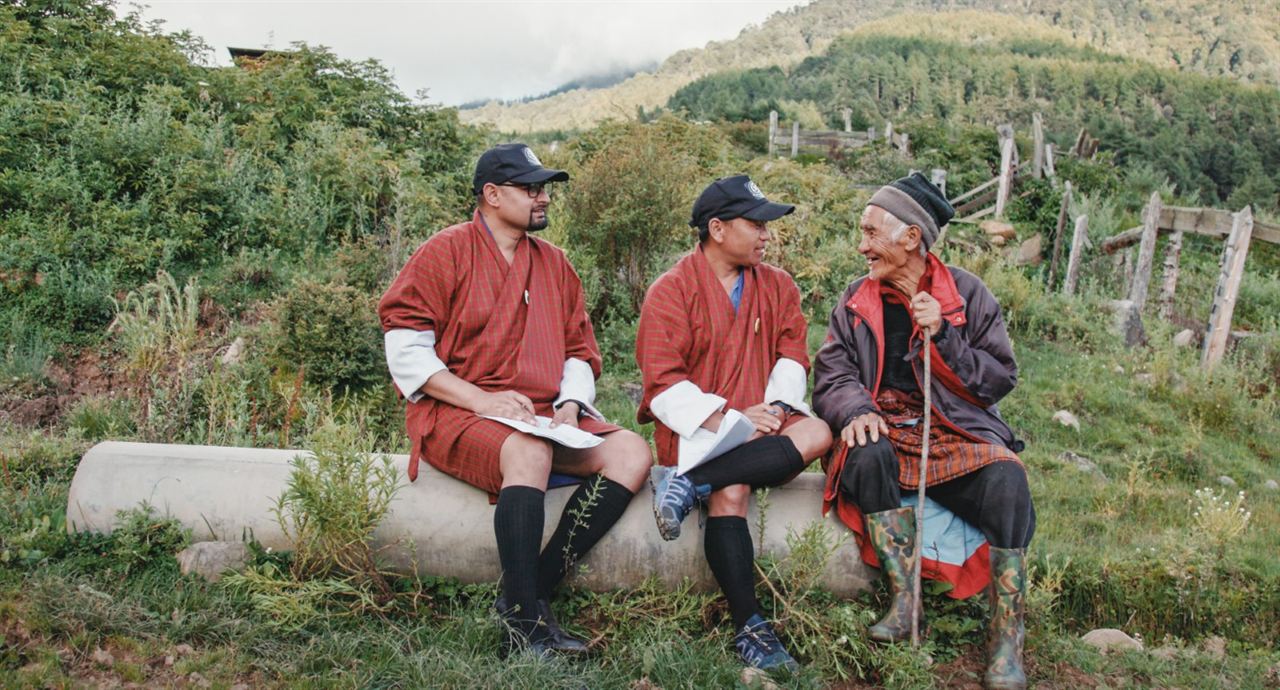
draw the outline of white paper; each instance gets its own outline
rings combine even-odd
[[[697,429],[691,438],[680,437],[678,449],[677,475],[682,475],[698,466],[727,452],[746,442],[755,431],[755,426],[747,417],[737,410],[731,409],[726,412],[717,432],[712,432],[704,428]]]
[[[565,447],[576,449],[585,449],[597,446],[603,442],[603,438],[567,424],[551,427],[551,418],[542,416],[535,416],[536,426],[514,419],[494,416],[480,415],[484,418],[499,422],[522,432],[538,437],[545,438]]]

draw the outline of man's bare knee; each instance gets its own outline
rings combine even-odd
[[[751,487],[742,483],[725,487],[712,492],[708,500],[709,514],[714,517],[725,516],[733,516],[746,517],[751,491]]]
[[[652,455],[647,441],[636,433],[626,430],[619,430],[606,437],[609,444],[607,455],[603,460],[602,473],[611,480],[623,485],[633,491],[637,490],[644,482],[652,465]]]
[[[503,486],[522,485],[545,489],[552,465],[552,448],[548,441],[517,432],[509,435],[502,445],[500,453],[500,468],[503,478]]]
[[[826,453],[832,445],[832,435],[829,427],[824,421],[814,418],[805,418],[787,429],[782,433],[791,439],[806,462],[810,461]]]

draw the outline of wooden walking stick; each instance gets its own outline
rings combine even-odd
[[[914,597],[914,609],[912,614],[911,631],[912,645],[918,647],[920,643],[920,620],[922,613],[922,569],[924,538],[924,511],[931,422],[931,330],[926,327],[923,331],[923,348],[924,370],[922,386],[923,390],[922,448],[919,467],[918,492],[916,511],[916,545],[917,553],[913,566],[912,578]]]

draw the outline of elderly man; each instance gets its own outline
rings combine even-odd
[[[668,541],[679,537],[682,521],[698,501],[710,502],[704,542],[706,558],[727,599],[736,631],[735,648],[745,663],[762,669],[794,668],[796,664],[761,615],[755,594],[753,545],[745,516],[751,489],[784,484],[830,448],[831,434],[823,422],[811,417],[805,399],[808,363],[805,322],[797,286],[787,272],[761,262],[770,236],[766,223],[794,211],[794,206],[769,202],[747,175],[719,178],[704,190],[693,206],[691,225],[699,230],[699,245],[652,284],[643,303],[637,338],[637,359],[643,375],[643,397],[637,418],[643,423],[653,421],[660,466],[653,469],[654,509],[661,535]],[[723,425],[737,428],[746,442],[708,460]]]
[[[481,154],[472,180],[478,206],[471,220],[439,231],[418,249],[384,295],[379,306],[389,368],[399,390],[407,399],[407,428],[411,442],[410,479],[416,478],[418,460],[497,497],[493,521],[503,579],[497,608],[508,624],[503,653],[526,647],[541,657],[551,651],[583,652],[587,646],[559,628],[548,605],[553,591],[569,570],[619,519],[651,466],[651,453],[643,437],[607,423],[592,404],[602,359],[584,305],[582,283],[560,249],[530,234],[547,227],[548,183],[568,180],[566,172],[544,168],[531,150],[523,144],[505,144]],[[577,450],[554,444],[483,416],[535,423],[535,415],[551,417],[551,426],[568,425],[605,437],[593,449]],[[544,524],[544,495],[551,472],[587,479],[569,499],[548,545],[539,552]]]
[[[915,604],[909,574],[925,540],[940,556],[924,566],[925,576],[951,581],[957,598],[977,592],[990,578],[992,609],[985,684],[992,688],[1025,688],[1022,655],[1024,634],[1025,550],[1034,532],[1035,518],[1024,469],[1016,453],[1022,446],[1000,415],[996,404],[1015,387],[1017,372],[1011,345],[996,299],[975,275],[944,264],[928,250],[954,212],[939,190],[918,173],[885,186],[873,195],[861,218],[860,252],[868,261],[869,275],[852,282],[833,311],[826,341],[815,358],[814,409],[840,437],[842,448],[828,467],[827,508],[835,504],[841,517],[858,535],[869,563],[880,564],[893,594],[889,612],[869,630],[871,638],[883,642],[908,638]],[[931,337],[932,417],[927,483],[927,497],[981,532],[988,545],[960,550],[960,558],[947,557],[952,548],[927,524],[928,540],[915,533],[914,507],[905,507],[901,491],[918,489],[922,411],[923,340],[925,336]],[[989,559],[989,573],[974,567]]]

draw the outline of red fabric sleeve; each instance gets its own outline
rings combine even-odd
[[[563,296],[565,333],[564,337],[566,358],[575,358],[588,362],[597,380],[602,372],[602,357],[586,307],[585,296],[581,280],[569,261],[561,253],[562,272],[561,281]]]
[[[636,340],[636,360],[642,372],[643,395],[637,418],[643,423],[654,420],[648,408],[652,399],[680,380],[692,380],[685,354],[692,349],[692,335],[689,325],[688,296],[684,295],[678,280],[670,273],[660,278],[650,287],[642,307]]]
[[[777,316],[781,322],[776,353],[776,357],[790,359],[801,364],[807,373],[810,369],[810,362],[807,349],[807,323],[801,305],[800,291],[790,275],[782,274],[779,281],[779,287],[781,308]]]
[[[378,312],[384,332],[394,329],[436,330],[436,324],[449,324],[452,308],[453,288],[457,283],[456,270],[458,263],[451,232],[438,234],[422,244],[409,260],[379,301]]]

